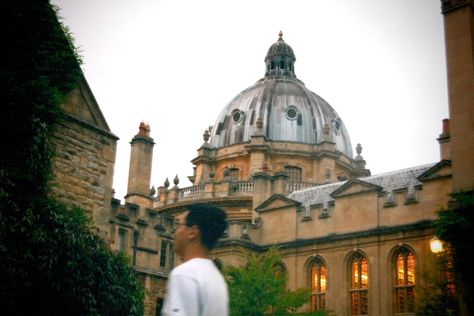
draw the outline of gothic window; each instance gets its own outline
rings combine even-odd
[[[395,255],[394,259],[395,273],[395,291],[396,313],[410,313],[414,312],[415,294],[415,261],[412,252],[405,248],[401,248]]]
[[[118,250],[121,251],[125,251],[126,249],[126,239],[127,231],[123,229],[119,229],[118,236]]]
[[[311,311],[317,311],[326,309],[326,298],[327,276],[327,268],[321,259],[318,258],[312,262],[310,266],[311,280],[311,288],[310,307]]]
[[[167,241],[163,240],[161,242],[160,260],[160,267],[165,267],[166,265],[167,247]]]
[[[284,70],[285,66],[284,61],[280,61],[280,70]]]
[[[285,166],[285,172],[286,174],[289,178],[289,182],[293,182],[293,183],[297,182],[301,182],[301,178],[302,172],[301,168],[292,166]]]
[[[274,270],[274,275],[277,276],[281,276],[286,274],[286,269],[283,263],[282,262],[278,262],[280,263],[277,263],[273,266]]]
[[[350,291],[349,289],[351,300],[351,315],[368,315],[368,266],[366,258],[362,254],[356,253],[349,262],[350,264]]]

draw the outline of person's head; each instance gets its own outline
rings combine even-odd
[[[214,248],[218,240],[223,234],[227,226],[226,215],[224,211],[218,207],[206,204],[191,204],[186,207],[187,211],[176,217],[176,222],[175,241],[174,245],[175,251],[179,256],[184,256],[187,246],[198,243],[208,251]]]

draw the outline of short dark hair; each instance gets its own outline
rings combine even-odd
[[[186,217],[186,226],[190,226],[197,225],[200,231],[201,241],[204,246],[209,250],[214,248],[219,238],[222,237],[227,227],[226,215],[225,211],[218,207],[212,205],[195,203],[187,206],[188,213]]]

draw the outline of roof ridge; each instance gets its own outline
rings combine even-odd
[[[364,181],[364,179],[372,179],[376,177],[381,176],[393,174],[403,172],[403,171],[414,170],[431,167],[437,164],[437,161],[436,163],[432,163],[410,167],[392,171],[382,173],[364,177],[358,178],[357,179]]]

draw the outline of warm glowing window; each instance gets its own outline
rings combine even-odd
[[[414,312],[415,292],[415,262],[413,254],[407,248],[402,248],[395,254],[395,289],[396,311],[398,313],[403,313]]]
[[[289,178],[289,182],[301,182],[301,178],[302,172],[300,168],[292,166],[286,166],[285,168],[285,172],[286,174]]]
[[[315,259],[312,263],[310,267],[311,277],[311,292],[310,305],[311,311],[326,310],[326,299],[327,277],[327,269],[325,264],[319,259]]]
[[[359,254],[357,254],[350,260],[351,278],[350,294],[351,296],[351,315],[368,315],[368,266],[366,258]]]

